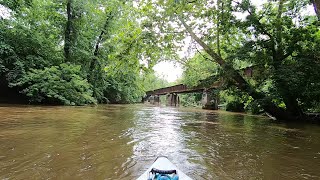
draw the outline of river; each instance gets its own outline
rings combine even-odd
[[[147,169],[157,156],[165,155],[175,164],[188,175],[195,179],[320,179],[320,126],[310,124],[280,123],[275,123],[264,117],[239,114],[220,111],[209,111],[198,109],[158,107],[143,105],[105,105],[81,107],[41,106],[18,106],[0,105],[0,179],[135,179]]]

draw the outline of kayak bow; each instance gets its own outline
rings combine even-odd
[[[182,180],[193,180],[185,174],[180,170],[172,163],[166,158],[168,157],[161,156],[157,158],[148,170],[143,173],[137,180]]]

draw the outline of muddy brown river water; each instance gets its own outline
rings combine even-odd
[[[311,124],[281,123],[275,123],[265,117],[253,116],[217,111],[207,111],[198,109],[159,107],[140,105],[102,105],[91,107],[48,107],[0,105],[0,179],[135,179],[146,170],[156,157],[160,155],[165,155],[175,164],[188,175],[195,179],[320,179],[320,126]]]

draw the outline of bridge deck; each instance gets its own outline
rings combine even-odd
[[[214,83],[210,88],[200,87],[193,87],[189,88],[185,85],[184,84],[180,84],[173,86],[162,88],[151,91],[146,92],[147,95],[163,95],[173,93],[181,94],[182,93],[200,92],[203,92],[204,89],[208,89],[217,88],[220,84],[220,82],[216,82],[218,83]]]
[[[154,95],[163,95],[171,93],[178,93],[176,94],[182,93],[201,92],[205,89],[212,89],[221,86],[222,81],[217,81],[210,86],[208,87],[193,87],[189,88],[185,85],[184,84],[180,84],[173,86],[162,88],[151,91],[146,92],[147,96]],[[248,67],[240,70],[245,75],[243,76],[252,77],[253,73],[252,67]]]

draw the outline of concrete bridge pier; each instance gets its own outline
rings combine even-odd
[[[174,93],[169,93],[171,94],[167,94],[166,97],[166,105],[169,106],[179,106],[180,102],[180,98],[179,98],[178,94]]]
[[[206,90],[204,90],[202,96],[202,108],[205,109],[217,110],[218,108],[219,101],[219,97],[217,96],[212,96],[212,94]]]
[[[141,102],[144,103],[147,101],[150,102],[150,96],[152,95],[147,95],[143,97],[142,98]]]
[[[158,95],[154,95],[154,103],[152,104],[159,104],[160,102],[160,96]]]
[[[159,104],[160,102],[160,96],[158,95],[152,95],[148,98],[148,102],[150,102],[150,104]]]

